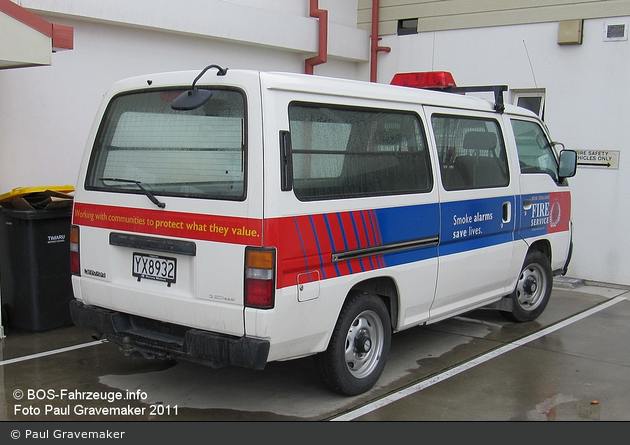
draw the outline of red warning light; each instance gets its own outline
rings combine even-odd
[[[442,71],[432,71],[430,72],[402,73],[395,74],[390,84],[393,85],[405,86],[417,88],[434,88],[432,89],[443,88],[456,87],[456,84],[452,75],[450,72]]]

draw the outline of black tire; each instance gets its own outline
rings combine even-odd
[[[540,316],[545,309],[550,299],[552,290],[553,278],[552,272],[549,260],[543,253],[534,250],[529,252],[527,255],[514,291],[510,296],[512,303],[512,311],[502,311],[501,314],[509,320],[517,322],[526,322],[534,320]]]
[[[390,348],[391,338],[391,324],[389,314],[385,304],[377,295],[366,292],[359,292],[351,295],[344,305],[336,324],[327,350],[319,354],[315,358],[316,365],[320,376],[326,386],[333,391],[348,396],[354,396],[365,392],[372,388],[380,377],[384,368]]]

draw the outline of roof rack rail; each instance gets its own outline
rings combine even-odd
[[[493,92],[495,102],[494,106],[494,110],[498,113],[502,114],[505,109],[505,104],[503,94],[503,92],[508,90],[508,85],[489,85],[487,86],[474,86],[452,87],[443,88],[442,90],[444,91],[463,94],[469,92]]]

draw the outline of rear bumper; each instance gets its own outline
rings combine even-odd
[[[122,351],[128,355],[139,354],[148,358],[159,358],[180,359],[198,362],[216,368],[231,365],[262,370],[266,364],[270,346],[268,341],[243,337],[233,337],[206,331],[161,322],[85,304],[78,300],[71,300],[70,305],[70,312],[74,323],[78,326],[94,330],[96,333],[104,335],[110,341],[119,345]]]

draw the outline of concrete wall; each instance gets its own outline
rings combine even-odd
[[[620,150],[619,170],[579,167],[577,176],[572,179],[575,252],[568,276],[584,279],[630,285],[630,239],[626,229],[630,214],[629,192],[630,188],[630,102],[626,100],[630,91],[630,45],[629,41],[604,41],[604,29],[607,19],[594,19],[584,21],[582,45],[561,46],[557,44],[558,23],[550,23],[422,33],[414,35],[384,37],[379,45],[392,47],[391,53],[379,53],[378,82],[388,83],[396,72],[440,70],[451,71],[458,85],[508,84],[511,89],[544,88],[546,92],[545,120],[555,140],[563,142],[567,148],[582,150]],[[616,22],[629,21],[628,16],[610,20]]]

